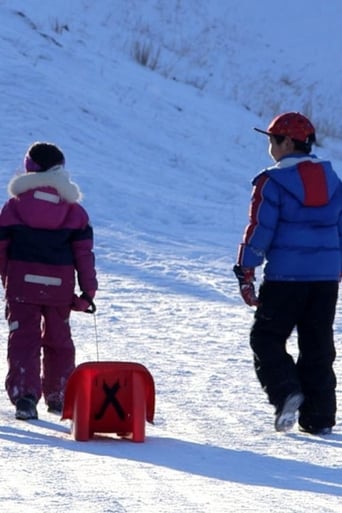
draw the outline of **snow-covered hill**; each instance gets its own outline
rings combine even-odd
[[[247,337],[253,312],[241,303],[231,268],[247,216],[251,177],[268,162],[266,140],[251,130],[252,126],[264,126],[279,110],[298,109],[310,114],[318,128],[319,153],[331,157],[342,174],[342,152],[341,135],[341,78],[337,70],[341,35],[338,24],[341,3],[302,0],[275,6],[270,0],[189,1],[60,0],[0,0],[1,21],[0,54],[0,200],[5,202],[7,182],[21,167],[26,148],[33,140],[53,140],[64,149],[72,178],[80,184],[94,227],[100,288],[97,298],[96,327],[91,316],[73,313],[72,322],[78,362],[99,359],[136,361],[146,365],[154,376],[157,392],[155,426],[148,426],[146,444],[100,438],[84,443],[72,441],[66,423],[58,423],[39,405],[40,421],[27,423],[16,421],[5,391],[7,325],[0,326],[0,499],[3,512],[161,513],[302,512],[326,513],[339,511],[342,492],[342,433],[341,412],[334,434],[325,438],[302,436],[295,430],[287,435],[274,434],[272,410],[255,379]],[[340,304],[336,321],[337,360],[336,374],[342,380],[342,322]],[[342,392],[339,384],[337,405],[342,412]],[[289,347],[295,352],[295,339]]]

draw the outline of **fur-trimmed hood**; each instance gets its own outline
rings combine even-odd
[[[51,187],[55,189],[62,199],[69,203],[73,203],[80,202],[82,198],[82,194],[77,184],[71,181],[70,180],[68,172],[64,170],[63,166],[55,166],[44,172],[31,172],[19,175],[13,178],[8,185],[8,192],[11,197],[15,197],[29,190],[45,187]]]

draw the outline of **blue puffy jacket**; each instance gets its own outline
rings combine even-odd
[[[273,166],[264,170],[253,179],[253,190],[250,208],[250,221],[245,231],[243,241],[239,248],[238,263],[244,267],[257,267],[265,262],[264,275],[266,280],[275,281],[306,281],[339,280],[341,274],[342,256],[342,183],[329,161],[322,160],[313,155],[291,155],[283,158]]]

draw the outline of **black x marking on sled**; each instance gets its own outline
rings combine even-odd
[[[112,387],[109,387],[105,381],[104,381],[102,386],[105,396],[103,403],[99,411],[95,416],[95,420],[100,420],[103,416],[109,405],[111,404],[114,408],[118,415],[121,420],[125,420],[125,413],[120,403],[116,397],[116,394],[120,388],[120,384],[118,380]]]

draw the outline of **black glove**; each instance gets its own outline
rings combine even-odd
[[[240,293],[245,303],[249,306],[258,306],[258,300],[255,291],[254,283],[255,279],[255,272],[254,268],[246,268],[239,265],[234,265],[233,271],[237,278],[239,282]]]

